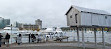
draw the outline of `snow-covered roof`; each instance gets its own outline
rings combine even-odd
[[[73,7],[74,8],[81,12],[83,11],[84,12],[88,12],[100,14],[111,15],[111,14],[103,10],[92,9],[80,7],[72,5],[70,9],[69,9],[70,11]],[[69,11],[65,14],[67,15]]]

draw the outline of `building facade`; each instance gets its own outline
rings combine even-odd
[[[21,30],[25,29],[28,30],[38,30],[42,28],[42,21],[40,19],[36,19],[38,20],[35,20],[35,24],[25,24],[17,22],[14,23],[14,26],[19,28]]]
[[[35,25],[38,25],[39,29],[43,28],[42,27],[42,20],[38,19],[36,20],[35,21]]]
[[[28,30],[37,30],[38,29],[38,25],[28,24],[23,24],[22,28]]]
[[[5,26],[6,25],[10,25],[10,19],[4,19]]]
[[[70,26],[100,26],[107,27],[111,27],[111,22],[110,24],[111,20],[111,14],[105,11],[101,10],[89,9],[76,6],[71,6],[69,10],[68,10],[66,14],[67,18],[67,25]]]
[[[0,29],[2,29],[6,27],[8,25],[10,25],[10,19],[5,19],[1,17],[0,18]]]
[[[18,22],[14,22],[13,26],[16,27],[20,28],[20,26],[21,28],[23,24]]]

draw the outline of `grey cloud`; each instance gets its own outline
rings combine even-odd
[[[101,9],[109,12],[111,11],[110,7],[111,8],[110,2],[111,2],[110,0],[0,0],[0,16],[6,18],[10,18],[11,20],[11,22],[15,22],[16,21],[24,23],[30,23],[34,24],[35,20],[38,19],[42,19],[43,23],[43,27],[52,27],[56,26],[58,27],[67,26],[66,22],[66,18],[65,14],[71,5],[75,5],[83,7],[97,9]]]

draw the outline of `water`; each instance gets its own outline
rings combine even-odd
[[[65,35],[69,37],[68,41],[73,41],[77,41],[77,33],[74,31],[66,31],[68,32],[65,31],[63,35]],[[94,42],[94,32],[86,32],[88,33],[84,33],[85,39],[84,37],[85,41],[86,42]],[[105,32],[104,31],[105,37],[105,42],[111,44],[111,33]],[[97,37],[97,43],[101,43],[102,41],[102,33],[103,32],[99,31],[96,33]],[[22,39],[22,43],[28,43],[29,41],[29,40],[28,36],[23,36]],[[80,38],[80,42],[82,42],[82,32],[80,30],[79,34]],[[12,43],[16,42],[16,41],[13,37],[10,41],[10,44],[12,39]],[[68,40],[65,40],[63,41],[67,41]]]
[[[94,32],[90,32],[88,33],[84,33],[84,38],[85,36],[84,40],[85,38],[85,42],[94,42]],[[77,41],[77,33],[73,31],[74,32],[67,32],[66,35],[69,36],[69,41]],[[105,32],[104,31],[105,37],[105,42],[111,44],[111,33]],[[98,31],[96,34],[97,38],[97,43],[103,42],[102,41],[102,32]],[[82,32],[81,31],[79,32],[80,40],[82,43]]]

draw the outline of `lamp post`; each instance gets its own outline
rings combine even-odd
[[[11,25],[11,45],[12,43],[12,23]]]

